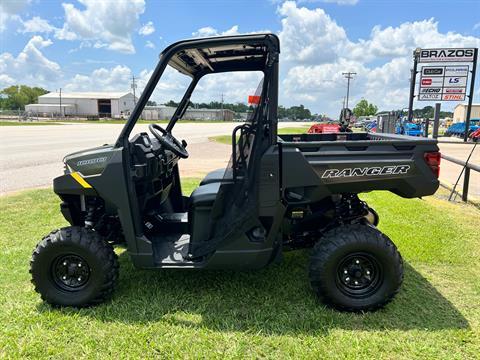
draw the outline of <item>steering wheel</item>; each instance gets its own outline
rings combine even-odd
[[[189,154],[186,149],[184,145],[178,140],[169,132],[168,132],[160,126],[156,124],[149,124],[149,130],[160,143],[163,147],[173,152],[173,153],[181,158],[185,159],[189,157]]]

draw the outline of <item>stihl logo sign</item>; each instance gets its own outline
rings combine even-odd
[[[326,169],[322,175],[322,178],[336,178],[355,177],[372,176],[395,175],[403,175],[408,173],[410,166],[408,165],[401,165],[397,166],[393,165],[392,166],[376,167],[353,168],[335,169]]]

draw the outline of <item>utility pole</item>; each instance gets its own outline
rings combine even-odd
[[[346,103],[344,107],[344,108],[348,108],[349,94],[350,80],[354,78],[352,77],[357,74],[354,72],[345,72],[341,74],[347,79],[347,90],[346,99]]]
[[[137,84],[135,82],[135,77],[136,76],[132,75],[132,80],[131,87],[133,91],[134,99],[134,106],[136,106],[136,90]]]
[[[59,92],[59,98],[60,114],[60,118],[62,118],[62,90],[60,87]]]
[[[221,97],[221,103],[222,117],[223,121],[225,121],[224,106],[224,95],[222,92]]]

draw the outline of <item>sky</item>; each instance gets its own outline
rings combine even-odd
[[[413,49],[443,47],[480,47],[480,0],[474,0],[392,0],[305,0],[291,1],[269,0],[161,0],[157,1],[87,0],[0,0],[0,88],[20,84],[43,87],[51,91],[130,91],[132,76],[137,78],[137,95],[146,84],[163,48],[175,41],[195,37],[272,31],[281,38],[279,103],[286,106],[302,104],[319,114],[338,115],[346,92],[346,81],[341,72],[357,72],[351,84],[350,106],[364,98],[386,111],[408,106],[409,81]],[[258,83],[259,74],[236,73],[207,76],[200,83],[193,100],[200,101],[220,100],[222,93],[227,102],[245,102]],[[164,75],[153,97],[159,103],[180,97],[186,85],[183,75],[172,70]],[[480,103],[480,85],[476,86],[474,101]],[[442,109],[450,110],[457,103],[443,102]],[[416,101],[415,107],[423,107],[432,103]]]

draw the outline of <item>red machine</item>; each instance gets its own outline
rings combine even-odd
[[[315,124],[310,127],[308,131],[308,133],[336,133],[340,132],[340,125],[336,124],[327,124],[323,123],[325,124]]]
[[[480,142],[480,128],[478,129],[472,133],[471,133],[469,137],[475,142]]]

